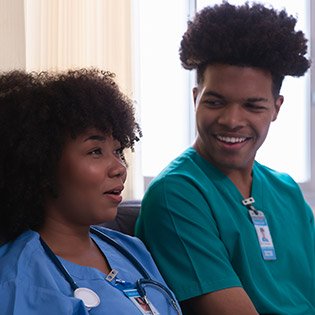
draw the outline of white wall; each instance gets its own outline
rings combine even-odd
[[[25,69],[26,60],[25,43],[24,13],[24,0],[0,0],[0,69],[1,71],[5,71],[13,69]]]

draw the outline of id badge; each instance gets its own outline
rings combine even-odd
[[[274,247],[269,228],[266,218],[263,212],[258,210],[254,211],[255,210],[249,210],[249,212],[250,216],[255,228],[257,236],[260,246],[262,254],[264,260],[276,260],[276,255]]]
[[[130,299],[139,310],[142,314],[151,315],[158,315],[160,314],[150,301],[146,298],[148,297],[141,297],[136,289],[126,289],[128,290],[123,290],[124,294]]]

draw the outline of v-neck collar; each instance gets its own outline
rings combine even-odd
[[[227,176],[212,164],[201,156],[192,146],[191,148],[196,154],[196,158],[201,165],[204,171],[214,184],[221,188],[219,190],[223,190],[225,194],[232,196],[236,201],[241,203],[244,198],[234,183],[230,180],[231,179]],[[258,209],[264,207],[263,203],[263,188],[260,181],[258,179],[259,175],[259,171],[257,165],[258,161],[254,161],[252,172],[252,176],[251,195],[255,200],[255,205]]]

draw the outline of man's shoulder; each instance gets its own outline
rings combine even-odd
[[[268,191],[278,198],[280,198],[279,196],[289,204],[294,205],[297,207],[305,206],[306,201],[299,185],[289,174],[282,172],[277,171],[266,166],[260,164],[256,162],[254,166],[254,181],[259,182],[259,186],[264,187],[264,191]]]
[[[212,167],[210,163],[203,161],[202,157],[198,154],[194,148],[191,147],[186,150],[180,155],[169,163],[152,181],[149,186],[149,190],[154,190],[159,187],[166,186],[172,186],[178,182],[182,185],[200,181],[203,176],[208,177],[206,169]]]
[[[298,185],[292,177],[288,174],[284,172],[280,172],[273,169],[267,166],[263,165],[256,161],[254,165],[254,173],[257,178],[262,181],[264,181],[269,185],[275,185],[286,186],[294,188],[298,188]]]
[[[195,166],[196,162],[197,153],[194,148],[190,147],[187,149],[182,153],[170,162],[162,171],[159,175],[158,177],[162,177],[168,175],[174,174],[182,172],[188,168],[193,167]]]

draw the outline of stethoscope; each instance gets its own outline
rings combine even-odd
[[[136,288],[139,294],[142,298],[146,300],[146,293],[145,286],[148,285],[155,286],[161,289],[161,290],[167,297],[170,303],[177,313],[179,315],[181,314],[180,309],[177,303],[173,297],[172,293],[167,287],[160,283],[152,279],[148,273],[142,265],[131,253],[118,243],[114,240],[106,235],[102,232],[95,228],[91,227],[90,231],[104,241],[115,248],[129,260],[136,268],[139,271],[143,278],[138,279],[136,282]],[[84,304],[88,310],[97,306],[100,304],[100,299],[98,295],[92,290],[88,288],[78,286],[69,273],[58,258],[40,236],[40,241],[46,253],[53,263],[58,268],[65,278],[70,285],[75,297],[82,300]]]

